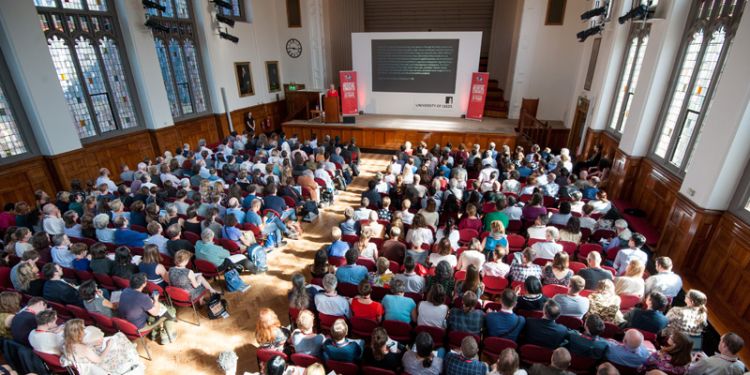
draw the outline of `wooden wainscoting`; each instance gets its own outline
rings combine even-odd
[[[602,157],[613,160],[619,147],[619,141],[606,131],[599,129],[599,130],[587,128],[582,151],[579,155],[584,157],[579,156],[579,160],[586,160],[592,153],[595,145],[601,145]]]
[[[133,168],[145,158],[154,158],[155,154],[150,135],[146,129],[136,132],[88,144],[81,149],[53,156],[47,158],[59,182],[63,189],[70,189],[70,180],[77,178],[83,182],[97,179],[99,168],[106,167],[111,171],[113,179],[117,179],[122,164],[126,164]]]
[[[657,248],[660,255],[669,256],[678,270],[691,270],[697,268],[702,261],[708,249],[707,245],[722,214],[722,211],[709,210],[698,207],[686,197],[678,193],[669,213],[667,220],[663,228]]]
[[[283,127],[281,126],[286,114],[286,102],[284,100],[262,104],[236,110],[230,113],[234,129],[239,133],[245,131],[245,117],[248,112],[251,112],[256,123],[256,132],[262,132],[261,124],[264,119],[270,120],[270,127],[264,131],[278,131]],[[225,113],[215,115],[215,120],[219,130],[219,134],[222,139],[230,134],[228,122]]]
[[[632,197],[642,159],[641,157],[633,157],[628,155],[618,148],[612,160],[612,166],[610,171],[609,180],[607,187],[607,191],[610,196],[629,201]]]
[[[631,203],[645,212],[650,223],[664,234],[664,226],[668,219],[674,203],[677,197],[681,182],[680,180],[647,158],[643,158],[635,180],[633,181],[634,187]]]
[[[49,193],[55,192],[56,188],[54,184],[54,180],[42,156],[35,156],[28,159],[4,166],[0,170],[0,201],[2,204],[23,201],[33,204],[35,199],[34,194],[34,190],[41,189]]]
[[[700,289],[708,294],[708,303],[710,318],[720,332],[733,331],[743,336],[746,340],[750,339],[750,294],[747,289],[750,284],[750,226],[732,213],[725,212],[720,218],[709,240],[705,242],[703,256],[694,268],[680,270],[686,274],[687,284],[691,287]],[[743,358],[750,361],[750,348],[746,345]]]
[[[164,151],[169,150],[173,152],[185,143],[189,144],[194,148],[200,139],[205,139],[208,144],[215,143],[220,140],[214,113],[197,118],[178,122],[173,126],[150,131],[154,147],[154,153],[158,155],[162,155]]]

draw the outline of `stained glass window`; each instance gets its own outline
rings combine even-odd
[[[74,126],[80,138],[88,138],[118,130],[131,128],[139,126],[130,75],[122,49],[120,36],[113,5],[106,0],[34,0],[41,20],[40,24],[47,37],[49,51],[52,58],[63,93],[74,119]]]
[[[1,159],[26,153],[28,150],[21,136],[19,129],[17,120],[11,107],[9,98],[5,94],[4,88],[0,84],[0,158]]]
[[[669,169],[679,174],[683,174],[689,166],[692,150],[700,135],[700,126],[710,103],[712,94],[720,75],[724,59],[731,44],[731,39],[739,23],[746,0],[699,0],[694,4],[687,27],[680,57],[674,69],[671,88],[661,114],[661,125],[653,147],[653,157]]]
[[[231,18],[240,19],[243,17],[243,13],[242,0],[225,0],[226,2],[231,4],[232,8],[230,9],[222,7],[218,7],[220,13],[223,15]]]
[[[624,59],[614,103],[610,117],[609,128],[613,131],[622,135],[635,92],[643,60],[648,42],[649,24],[638,23],[632,26],[631,32]]]
[[[208,111],[209,107],[206,99],[204,81],[200,61],[200,55],[195,30],[195,26],[190,6],[190,0],[161,0],[160,2],[167,10],[162,12],[154,9],[147,10],[148,15],[168,29],[168,31],[153,29],[152,32],[154,36],[157,55],[173,118],[177,120],[202,114]]]

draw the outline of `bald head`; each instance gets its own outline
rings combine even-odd
[[[635,329],[631,329],[626,331],[624,337],[623,342],[627,347],[631,349],[635,349],[641,346],[643,342],[644,338],[641,332]]]
[[[588,254],[587,259],[588,265],[591,267],[599,267],[601,262],[601,256],[599,252],[597,251],[593,251]]]

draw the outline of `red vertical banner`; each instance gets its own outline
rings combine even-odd
[[[469,102],[465,118],[481,120],[483,116],[487,90],[488,86],[489,74],[485,72],[474,72],[472,75]]]
[[[342,115],[352,115],[358,113],[357,86],[357,71],[340,71],[339,75],[340,80],[341,100]]]

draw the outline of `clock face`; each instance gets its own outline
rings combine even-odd
[[[294,38],[287,40],[286,47],[286,51],[289,56],[293,58],[297,58],[301,55],[302,51],[302,46],[300,41]]]

